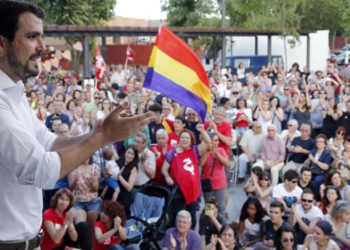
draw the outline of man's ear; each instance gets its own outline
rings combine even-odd
[[[0,36],[0,57],[3,57],[4,56],[8,46],[8,40],[4,37],[1,35]]]

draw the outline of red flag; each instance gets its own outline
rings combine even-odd
[[[95,50],[95,76],[98,81],[102,81],[104,73],[106,70],[106,63],[105,63],[100,51],[100,50],[97,44],[96,43]]]
[[[126,52],[126,59],[132,61],[134,61],[135,54],[133,50],[132,50],[130,46],[128,46]]]

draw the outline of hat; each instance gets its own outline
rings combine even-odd
[[[332,226],[328,221],[322,220],[316,223],[317,228],[318,227],[322,230],[325,235],[332,235],[332,230],[333,232]]]
[[[272,92],[272,88],[270,87],[269,86],[266,90],[266,92]]]

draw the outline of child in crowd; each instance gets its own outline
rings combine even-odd
[[[120,169],[116,161],[120,158],[119,157],[117,153],[113,147],[108,147],[103,150],[103,157],[107,162],[106,161],[106,166],[104,174],[105,179],[104,180],[106,184],[106,186],[100,196],[103,200],[108,190],[108,187],[112,188],[114,191],[112,198],[112,201],[116,201],[120,192],[120,188],[118,182],[118,177]]]

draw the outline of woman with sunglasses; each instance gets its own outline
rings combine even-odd
[[[340,250],[340,249],[335,242],[331,239],[332,233],[333,231],[332,226],[328,221],[322,220],[318,222],[317,222],[316,226],[315,226],[313,234],[309,234],[305,239],[304,246],[303,244],[302,250]]]
[[[295,241],[296,236],[295,233],[294,229],[289,226],[283,226],[278,230],[277,235],[275,242],[276,250],[296,250],[297,248]]]
[[[327,102],[326,108],[323,109],[323,114],[322,112],[323,118],[323,125],[321,130],[321,134],[323,134],[327,136],[327,138],[334,138],[335,136],[335,132],[337,129],[337,122],[338,118],[337,109],[337,104],[335,98],[329,98]]]
[[[349,186],[350,184],[350,136],[347,136],[345,139],[344,145],[344,149],[339,152],[338,150],[338,154],[334,157],[334,160],[332,164],[333,168],[339,172],[343,180],[348,183]]]
[[[331,213],[326,215],[325,218],[332,226],[333,228],[333,233],[332,240],[334,240],[341,249],[349,249],[350,247],[349,231],[347,231],[348,225],[350,221],[350,203],[346,201],[338,200],[334,205]]]
[[[328,186],[332,186],[336,187],[339,191],[343,200],[350,201],[350,186],[348,186],[346,182],[342,179],[340,172],[339,172],[336,170],[331,170],[328,174],[324,183],[321,185],[320,190],[320,195],[321,199],[323,198],[324,194],[324,189]]]
[[[323,126],[323,117],[322,110],[326,108],[327,100],[327,94],[325,90],[316,90],[314,91],[319,91],[319,97],[311,100],[311,114],[310,118],[312,123],[313,130],[312,131],[312,138],[314,138],[319,134],[320,134],[322,126]]]
[[[345,128],[340,126],[340,127],[337,128],[335,134],[335,138],[330,138],[328,141],[328,145],[327,147],[330,152],[334,160],[336,157],[336,156],[340,154],[344,149],[344,144],[346,133],[346,132]]]

